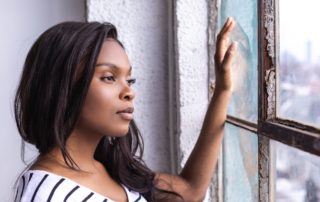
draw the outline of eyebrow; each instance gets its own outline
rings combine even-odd
[[[97,66],[96,67],[105,66],[112,67],[110,68],[120,69],[120,67],[114,64],[110,63],[100,63],[95,65]],[[132,66],[130,66],[129,72],[130,74],[132,70]]]

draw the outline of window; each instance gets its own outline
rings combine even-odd
[[[222,155],[219,164],[218,196],[220,201],[320,201],[320,195],[320,50],[320,29],[316,26],[319,13],[317,10],[320,6],[319,2],[315,0],[302,1],[296,0],[244,0],[240,1],[223,0],[219,1],[211,1],[211,12],[218,11],[218,14],[209,26],[209,33],[219,29],[228,16],[233,16],[237,23],[230,39],[238,41],[238,54],[235,60],[235,89],[229,109]],[[210,41],[209,50],[213,55],[214,47],[214,41]],[[215,66],[211,61],[211,71]],[[212,81],[215,76],[210,72]]]

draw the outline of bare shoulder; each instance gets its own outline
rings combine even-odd
[[[57,163],[50,159],[44,158],[43,159],[39,158],[36,162],[32,164],[32,166],[28,169],[33,170],[41,170],[45,171],[61,176],[68,178],[75,181],[78,181],[78,178],[81,179],[81,174],[70,168],[67,168],[69,167]]]

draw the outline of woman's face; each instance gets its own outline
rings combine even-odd
[[[130,86],[133,81],[131,77],[131,67],[127,56],[124,50],[117,41],[108,38],[103,44],[97,60],[96,67],[80,117],[78,124],[78,128],[90,133],[101,136],[103,135],[112,136],[122,136],[128,134],[129,124],[133,117],[133,101],[135,94]]]

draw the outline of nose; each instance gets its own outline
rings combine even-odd
[[[125,85],[120,94],[120,99],[123,100],[132,101],[135,97],[135,93],[133,89],[128,85]]]

